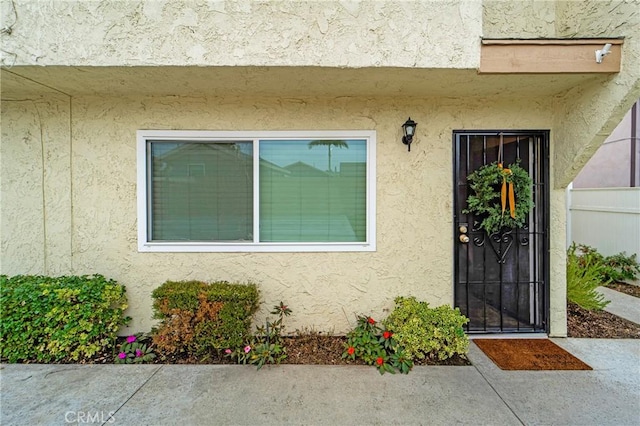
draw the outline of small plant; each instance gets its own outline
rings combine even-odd
[[[405,358],[414,359],[422,359],[429,358],[441,360],[445,360],[455,355],[464,355],[468,352],[469,342],[463,327],[469,320],[460,313],[459,309],[445,305],[430,309],[427,302],[418,301],[415,297],[397,297],[395,300],[396,306],[384,323],[387,329],[393,332],[398,345],[403,349],[402,354]]]
[[[636,280],[640,271],[640,265],[637,260],[637,256],[635,253],[628,257],[625,252],[622,252],[614,255],[605,257],[604,261],[605,267],[604,275],[606,279],[615,282],[619,282],[627,280],[632,281]]]
[[[600,274],[602,282],[605,284],[612,282],[619,282],[627,280],[632,281],[637,279],[640,272],[640,265],[637,260],[637,256],[635,253],[629,256],[624,252],[609,256],[605,256],[598,252],[596,248],[583,244],[579,244],[576,246],[581,265],[584,266],[584,262],[588,259],[593,263],[601,264],[603,267]]]
[[[385,329],[370,316],[357,316],[357,326],[347,334],[347,340],[342,358],[354,360],[361,359],[368,365],[375,365],[381,374],[388,372],[393,374],[397,371],[406,374],[410,371],[413,366],[411,358],[406,356],[403,349],[399,347],[395,340],[391,331]]]
[[[137,334],[128,336],[125,342],[121,344],[119,351],[115,358],[115,362],[119,364],[144,363],[151,362],[156,356],[150,346],[146,341],[149,339],[141,333]]]
[[[604,295],[596,291],[596,288],[606,283],[603,280],[603,274],[604,266],[598,253],[589,250],[583,251],[581,257],[577,253],[580,247],[573,243],[567,251],[567,298],[570,302],[574,303],[587,310],[601,310],[610,302],[604,299]]]
[[[249,344],[235,350],[226,349],[225,354],[242,364],[254,364],[259,369],[266,364],[278,364],[286,359],[286,349],[283,344],[282,337],[285,329],[284,318],[289,316],[292,312],[290,308],[281,301],[279,305],[276,305],[270,313],[277,316],[276,320],[272,322],[267,319],[265,326],[258,327]]]

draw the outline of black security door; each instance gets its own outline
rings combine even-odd
[[[455,304],[470,320],[466,330],[471,333],[510,332],[547,332],[549,274],[548,261],[548,196],[548,131],[455,131],[454,136],[454,160],[455,164],[454,181],[454,229],[455,265],[454,282]],[[504,227],[490,235],[479,227],[484,217],[462,212],[467,208],[467,198],[471,190],[468,185],[467,176],[484,165],[497,162],[500,154],[506,168],[517,161],[521,168],[527,171],[532,179],[533,206],[524,225],[515,229]],[[494,190],[501,192],[500,184]]]

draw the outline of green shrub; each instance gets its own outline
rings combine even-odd
[[[0,338],[1,356],[9,362],[50,362],[66,360],[76,361],[89,359],[97,353],[114,344],[119,327],[127,324],[130,318],[122,316],[127,306],[125,287],[100,275],[51,277],[22,275],[11,277],[3,275],[0,279],[0,305],[2,309],[0,317]]]
[[[198,356],[220,355],[222,350],[232,347],[240,347],[248,338],[252,317],[258,307],[259,295],[256,286],[252,284],[234,284],[222,281],[209,284],[201,281],[184,281],[180,282],[168,281],[152,292],[154,317],[163,321],[153,330],[153,342],[159,350],[168,354],[181,353]]]
[[[640,265],[637,260],[637,256],[635,253],[629,256],[624,252],[605,257],[594,248],[587,245],[581,244],[577,246],[577,251],[580,252],[579,258],[587,256],[595,263],[600,263],[603,267],[600,274],[602,282],[606,284],[610,282],[619,282],[627,280],[632,281],[637,279],[640,272]]]
[[[598,287],[607,283],[603,281],[603,271],[605,267],[597,253],[586,251],[580,257],[577,253],[579,247],[573,244],[567,251],[567,298],[570,302],[574,303],[587,310],[601,310],[609,303],[602,294],[596,291],[597,286]]]
[[[414,297],[399,297],[395,299],[396,306],[388,318],[383,321],[386,328],[391,331],[398,345],[403,348],[406,356],[412,359],[423,359],[427,357],[436,358],[440,360],[445,360],[457,354],[464,355],[468,352],[469,342],[463,327],[469,320],[460,313],[459,309],[445,305],[430,309],[427,302],[419,301]]]

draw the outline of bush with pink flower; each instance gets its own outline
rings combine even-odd
[[[264,327],[259,327],[251,338],[249,343],[235,350],[227,349],[224,351],[227,356],[242,364],[255,364],[259,369],[265,364],[278,364],[286,359],[286,349],[283,344],[282,337],[285,327],[283,319],[291,314],[291,309],[281,301],[280,304],[275,306],[271,312],[272,315],[277,315],[277,319],[273,321],[267,320]]]
[[[120,346],[118,353],[115,358],[115,362],[120,364],[129,363],[141,363],[152,362],[156,356],[151,347],[147,342],[149,338],[141,333],[128,336],[125,341]]]

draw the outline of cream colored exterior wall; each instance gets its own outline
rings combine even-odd
[[[399,295],[415,295],[436,305],[452,303],[452,254],[453,250],[452,229],[452,130],[464,128],[543,128],[550,117],[543,100],[502,103],[448,99],[399,101],[389,98],[230,99],[200,98],[115,98],[81,97],[72,101],[72,157],[59,172],[72,176],[72,249],[67,255],[76,274],[100,272],[127,285],[134,330],[148,330],[151,326],[151,291],[168,279],[219,279],[255,282],[259,285],[266,308],[283,299],[293,310],[291,329],[305,327],[343,332],[352,325],[356,314],[371,313],[381,315],[393,306],[393,298]],[[372,129],[377,131],[377,251],[373,253],[236,253],[169,254],[137,252],[136,203],[136,130],[141,128],[277,130]],[[24,256],[40,259],[37,242],[32,253],[15,252],[9,245],[4,252],[3,273],[43,272],[42,266],[36,263],[25,271]],[[409,114],[419,123],[417,137],[410,153],[400,141],[400,125]],[[25,206],[40,206],[40,199],[27,203],[7,203],[3,218],[18,218]],[[6,115],[23,115],[21,102],[5,102]],[[33,171],[13,170],[21,181],[40,170],[36,164]],[[39,123],[25,120],[26,132],[37,133]],[[68,140],[68,132],[62,132],[51,139]],[[39,193],[39,188],[29,187],[24,192]],[[21,163],[33,163],[32,159],[24,158]],[[31,232],[37,237],[41,230]]]
[[[631,107],[640,97],[640,1],[606,1],[590,0],[578,2],[566,1],[557,3],[557,34],[561,37],[601,37],[606,34],[624,37],[621,72],[611,77],[606,81],[574,88],[558,99],[554,125],[558,130],[555,137],[561,142],[556,153],[556,176],[554,181],[556,188],[565,187],[570,183],[605,140],[614,130]]]
[[[17,0],[2,3],[2,101],[0,273],[102,273],[127,285],[135,330],[148,330],[152,324],[150,292],[167,279],[221,279],[257,282],[262,291],[266,308],[282,299],[293,308],[292,326],[344,332],[358,313],[374,313],[391,308],[394,296],[412,294],[436,304],[452,303],[452,129],[551,129],[551,148],[551,335],[566,335],[565,290],[565,195],[563,190],[639,96],[640,61],[638,1],[539,2],[465,1],[377,1],[373,2],[221,1],[58,1]],[[373,253],[239,254],[169,254],[136,252],[135,131],[139,129],[278,130],[372,129],[377,131],[377,251]],[[611,37],[624,36],[622,71],[618,75],[477,76],[481,37]],[[400,142],[400,125],[409,115],[419,123],[417,139],[410,154]]]
[[[482,0],[483,10],[483,37],[488,38],[553,38],[557,37],[555,26],[556,20],[556,1],[526,0],[509,1],[501,0]]]
[[[388,66],[430,68],[476,68],[480,62],[477,44],[482,32],[481,2],[473,1],[293,1],[168,1],[156,0],[100,1],[62,1],[14,0],[2,11],[3,27],[13,24],[11,37],[3,37],[3,65],[146,66],[309,66],[342,67]],[[10,13],[14,4],[18,15]],[[462,28],[466,36],[459,37]]]
[[[34,272],[53,274],[65,274],[71,270],[71,214],[70,191],[71,185],[70,152],[71,148],[70,129],[70,103],[67,97],[51,96],[46,98],[28,97],[10,102],[2,102],[2,142],[0,152],[0,180],[1,184],[0,199],[0,274]]]
[[[623,119],[596,152],[585,165],[573,181],[572,188],[623,188],[631,186],[632,179],[631,170],[631,138],[637,136],[631,134],[632,122],[632,110],[629,110]],[[640,144],[636,144],[636,159],[640,162]],[[633,181],[640,185],[640,181],[636,177]],[[640,129],[636,129],[636,133],[640,136]],[[640,171],[636,165],[636,173]],[[636,104],[640,105],[640,101]]]

